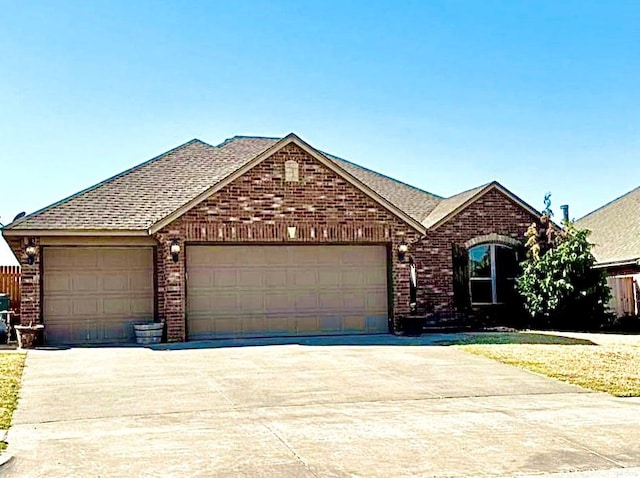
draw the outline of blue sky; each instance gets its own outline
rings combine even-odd
[[[0,165],[3,173],[0,221],[9,222],[19,211],[31,212],[195,137],[214,144],[236,134],[274,136],[295,132],[313,146],[444,196],[496,179],[538,209],[545,193],[551,190],[554,207],[568,202],[575,218],[640,185],[640,40],[640,2],[520,1],[258,2],[99,1],[11,2],[0,0]]]

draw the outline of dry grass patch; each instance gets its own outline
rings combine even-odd
[[[568,344],[564,345],[547,342],[537,343],[509,343],[504,341],[496,343],[477,343],[459,346],[462,350],[494,359],[504,363],[522,368],[596,391],[601,391],[622,397],[640,396],[640,345],[636,344],[611,342],[599,345],[592,344],[572,345]]]
[[[26,354],[13,352],[0,352],[0,430],[7,430],[11,423],[11,418],[17,404],[18,394]],[[0,451],[6,446],[4,442],[0,442]]]

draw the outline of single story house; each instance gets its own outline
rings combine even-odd
[[[417,275],[416,314],[461,309],[469,305],[488,307],[506,302],[513,288],[515,251],[527,228],[540,214],[495,181],[445,199],[313,148],[293,133],[283,138],[233,137],[214,147],[196,139],[5,226],[2,232],[22,266],[21,323],[43,323],[48,344],[124,342],[132,340],[131,323],[145,319],[165,322],[167,341],[242,337],[389,332],[393,319],[410,313],[410,269]]]
[[[593,252],[596,261],[596,267],[606,270],[609,285],[612,291],[612,299],[609,306],[618,316],[639,314],[640,299],[640,187],[631,191],[595,210],[575,222],[577,227],[591,230],[590,241],[594,244]]]

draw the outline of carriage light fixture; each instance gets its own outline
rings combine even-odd
[[[399,261],[404,261],[406,254],[408,250],[408,246],[404,241],[398,245],[397,252],[397,256]]]
[[[170,251],[173,261],[177,263],[179,258],[179,254],[181,250],[180,244],[179,244],[178,240],[174,239],[171,243],[170,247]]]
[[[37,255],[37,249],[35,245],[34,244],[32,239],[29,239],[29,241],[26,248],[25,247],[25,252],[27,256],[27,260],[30,265],[34,264],[36,253]]]

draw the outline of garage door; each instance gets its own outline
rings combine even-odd
[[[187,246],[187,325],[189,339],[359,333],[386,333],[388,329],[387,257],[385,246]]]
[[[130,247],[45,247],[43,251],[43,300],[44,319],[47,342],[51,344],[78,344],[124,342],[134,341],[131,323],[143,319],[153,319],[153,275],[152,248]]]

